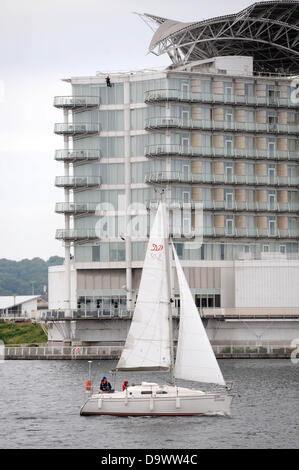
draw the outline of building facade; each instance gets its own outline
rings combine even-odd
[[[180,40],[181,32],[199,32],[207,23],[175,23],[175,37],[172,20],[146,16],[158,26],[150,48],[170,54],[173,64],[165,70],[147,70],[110,74],[111,86],[107,86],[106,75],[100,73],[90,77],[74,77],[68,80],[72,90],[70,97],[55,97],[54,105],[63,110],[64,122],[55,125],[55,133],[63,136],[65,146],[54,155],[64,169],[54,184],[64,189],[64,201],[56,203],[56,212],[64,215],[64,227],[57,230],[56,238],[65,244],[65,266],[49,268],[49,308],[82,311],[112,311],[133,310],[136,299],[152,216],[162,193],[170,208],[170,231],[177,234],[174,241],[199,309],[236,309],[245,307],[259,310],[268,307],[293,309],[299,307],[299,298],[282,290],[274,304],[270,294],[273,285],[282,289],[280,279],[298,279],[299,193],[299,106],[295,96],[294,63],[291,55],[278,58],[273,70],[273,62],[262,60],[262,48],[239,47],[238,40],[232,36],[230,46],[224,54],[220,34],[209,54],[200,55],[201,48],[195,42],[191,52]],[[195,214],[198,207],[202,208],[203,243],[194,249],[185,238],[198,230]],[[264,298],[254,281],[244,284],[244,280],[254,267],[265,267],[264,277],[256,276],[270,290]],[[281,2],[259,2],[254,8],[261,8],[266,3],[281,9]],[[267,284],[266,280],[275,270],[275,280]],[[174,278],[174,294],[179,308],[179,301]],[[247,291],[247,297],[240,294],[239,285]],[[242,278],[240,264],[248,272]],[[272,49],[283,50],[275,41]],[[255,13],[250,7],[247,20]],[[298,11],[298,2],[282,2],[295,4]],[[296,46],[291,53],[296,55]]]

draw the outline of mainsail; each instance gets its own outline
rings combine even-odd
[[[179,379],[225,385],[224,379],[215,356],[198,311],[175,249],[173,245],[174,256],[180,291],[180,324],[175,367],[175,377]]]
[[[150,238],[144,263],[137,301],[131,325],[125,345],[120,359],[115,370],[167,370],[170,365],[170,348],[168,314],[169,301],[167,280],[166,249],[168,249],[168,228],[165,204],[161,202],[158,209],[151,232]]]

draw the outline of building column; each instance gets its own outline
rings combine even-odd
[[[133,301],[132,278],[132,258],[131,235],[131,222],[129,212],[131,204],[131,141],[130,130],[131,126],[130,103],[130,82],[128,77],[124,82],[124,129],[125,133],[124,144],[125,170],[125,212],[126,234],[125,241],[126,263],[126,282],[127,304],[127,309],[132,311],[134,303]]]
[[[71,309],[71,273],[70,250],[70,242],[65,240],[65,291],[64,308],[67,312]],[[64,197],[65,203],[70,203],[70,189],[65,187],[64,192]],[[65,212],[65,229],[68,230],[70,229],[70,215]],[[69,162],[65,161],[64,164],[64,176],[66,177],[70,176],[69,167]],[[69,139],[68,135],[64,135],[64,149],[69,151]],[[64,123],[68,125],[68,111],[67,108],[64,112]]]

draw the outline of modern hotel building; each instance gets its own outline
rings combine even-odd
[[[64,148],[56,151],[55,159],[61,162],[61,176],[57,176],[55,185],[64,189],[63,202],[56,202],[56,212],[64,215],[55,238],[63,241],[65,248],[65,266],[49,268],[49,308],[84,312],[132,310],[137,294],[150,225],[150,210],[154,210],[163,190],[170,208],[172,233],[182,227],[182,236],[174,240],[197,305],[200,309],[222,309],[221,312],[259,314],[267,310],[279,314],[292,314],[299,308],[299,265],[298,261],[299,221],[299,108],[294,77],[299,72],[299,3],[294,1],[256,3],[240,13],[194,23],[182,23],[150,15],[142,17],[157,28],[149,49],[156,54],[168,53],[173,63],[165,70],[145,70],[110,74],[111,87],[107,87],[105,74],[99,73],[90,77],[73,77],[67,80],[72,88],[70,97],[55,97],[54,106],[63,109],[63,123],[55,124],[55,133],[63,136]],[[195,213],[197,207],[203,207],[203,244],[194,249],[185,237],[197,229]],[[131,218],[144,231],[131,238],[127,228]],[[105,236],[99,235],[99,225],[104,230]]]

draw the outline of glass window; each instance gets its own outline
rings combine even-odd
[[[99,111],[99,120],[102,132],[103,131],[120,131],[124,130],[124,114],[123,110],[106,110],[104,111]]]
[[[166,88],[166,81],[165,77],[160,79],[150,80],[135,81],[130,83],[131,101],[131,103],[144,103],[145,99],[145,92],[147,91],[154,90],[156,91],[161,90],[165,90]]]
[[[100,261],[100,246],[93,246],[92,249],[92,261],[97,262],[95,261]]]
[[[119,158],[124,157],[124,137],[100,137],[99,141],[99,145],[101,152],[101,156],[104,158],[111,157],[115,157]]]
[[[102,184],[124,184],[124,164],[120,163],[116,163],[118,164],[100,164],[100,172],[101,180]]]

